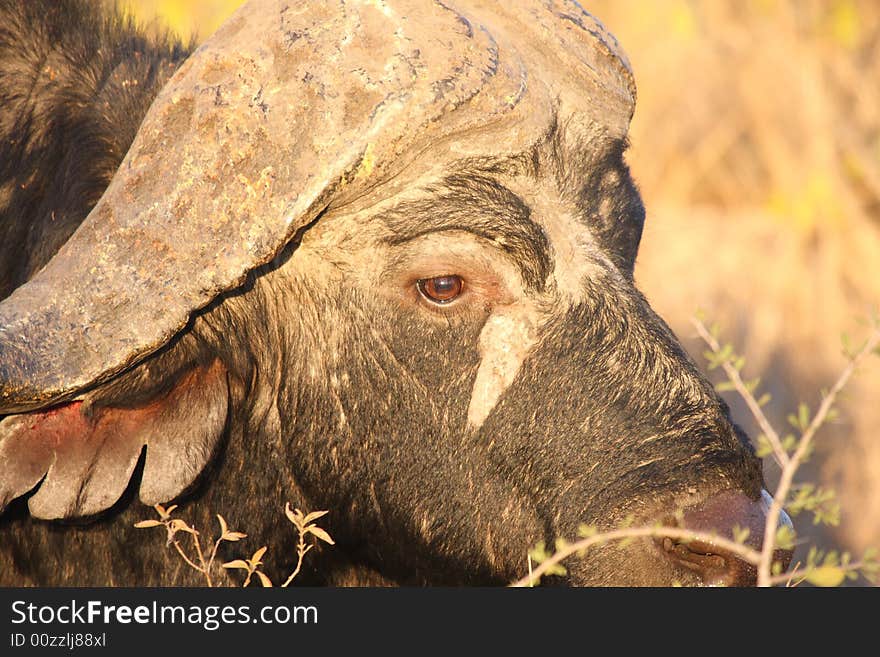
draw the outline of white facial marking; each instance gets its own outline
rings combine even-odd
[[[498,308],[488,319],[480,335],[479,344],[482,359],[473,388],[468,414],[468,423],[473,428],[479,428],[495,406],[503,393],[513,381],[529,351],[537,339],[538,327],[538,313],[530,302],[524,301],[511,305]]]

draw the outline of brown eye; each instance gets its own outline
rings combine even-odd
[[[462,278],[456,275],[447,275],[432,278],[419,280],[417,284],[419,292],[430,302],[438,304],[444,304],[449,303],[455,299],[462,293],[464,284]]]

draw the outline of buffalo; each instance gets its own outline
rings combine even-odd
[[[633,270],[646,213],[624,158],[636,91],[629,63],[614,38],[574,1],[378,0],[322,1],[250,0],[198,49],[143,30],[97,0],[0,0],[0,347],[0,585],[198,585],[201,577],[134,523],[150,515],[149,505],[176,502],[198,528],[211,526],[215,512],[271,548],[267,574],[282,578],[296,562],[293,533],[281,514],[284,504],[331,511],[323,521],[337,545],[316,550],[298,580],[307,584],[506,584],[526,573],[529,547],[575,536],[582,523],[610,529],[625,521],[677,523],[724,532],[739,524],[760,541],[767,501],[760,462],[719,396],[635,286]],[[567,563],[567,572],[547,581],[575,585],[752,584],[755,571],[719,547],[649,540],[605,545]]]

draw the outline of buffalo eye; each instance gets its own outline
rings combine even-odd
[[[417,286],[420,293],[426,300],[436,304],[446,304],[451,302],[461,295],[464,285],[462,278],[456,275],[445,275],[426,279],[421,279],[417,282]]]

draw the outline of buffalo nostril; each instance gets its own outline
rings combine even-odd
[[[757,582],[757,570],[755,566],[724,549],[708,543],[693,541],[685,543],[666,538],[663,542],[663,548],[667,555],[685,569],[694,572],[706,586],[754,586]]]
[[[765,490],[758,500],[752,500],[740,491],[727,490],[714,496],[699,505],[685,510],[681,524],[685,529],[717,534],[728,539],[732,538],[734,526],[750,530],[745,544],[757,550],[762,548],[766,518],[772,499]],[[658,542],[664,553],[680,567],[698,575],[703,583],[709,585],[740,586],[754,586],[757,582],[757,568],[729,550],[710,541],[678,541],[665,538]],[[783,571],[789,567],[792,557],[792,550],[775,549],[772,560],[781,563]],[[784,512],[780,518],[780,524],[792,524]]]

